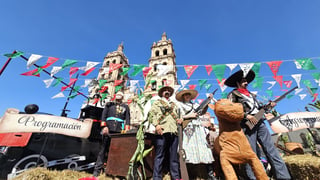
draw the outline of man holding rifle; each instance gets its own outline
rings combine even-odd
[[[257,119],[255,114],[260,114],[265,112],[261,106],[260,107],[261,103],[257,101],[255,95],[250,92],[247,88],[248,84],[254,80],[255,76],[254,71],[250,70],[244,78],[244,76],[242,69],[233,74],[225,81],[225,85],[231,87],[236,88],[229,93],[228,97],[232,102],[241,103],[243,106],[245,114],[243,119],[241,123],[241,126],[244,131],[253,150],[257,153],[257,142],[261,145],[262,149],[266,156],[268,161],[271,166],[276,179],[291,179],[290,175],[287,168],[278,151],[275,146],[268,129],[264,123],[265,118]],[[245,170],[246,168],[246,173],[249,179],[256,179],[254,175],[250,166],[246,163]],[[271,108],[277,104],[271,101],[267,106]],[[269,117],[270,113],[264,115]]]

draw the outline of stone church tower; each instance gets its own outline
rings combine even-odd
[[[98,76],[96,81],[92,83],[90,87],[89,88],[89,97],[91,98],[89,104],[90,105],[98,107],[104,108],[105,103],[111,100],[116,92],[115,82],[121,80],[122,82],[118,85],[116,86],[122,86],[122,88],[118,91],[122,91],[122,92],[126,89],[125,85],[128,79],[129,79],[127,74],[125,75],[121,75],[122,69],[123,68],[120,68],[113,70],[109,72],[109,71],[111,67],[109,66],[116,64],[122,64],[122,67],[129,67],[129,63],[127,57],[124,55],[123,50],[124,48],[122,43],[121,43],[116,51],[110,52],[108,53],[104,59],[102,66],[99,70]],[[100,88],[99,81],[106,80],[105,84],[101,87]],[[98,98],[103,99],[93,105],[95,98]],[[108,96],[104,98],[102,93],[108,93]],[[100,91],[105,87],[107,87],[107,89],[103,92]],[[125,103],[126,99],[124,99]]]
[[[158,90],[163,86],[167,85],[173,87],[178,84],[177,81],[177,71],[175,59],[176,58],[171,39],[167,39],[167,37],[166,33],[162,33],[162,38],[158,42],[154,42],[151,48],[151,57],[149,60],[149,67],[152,67],[151,68],[145,81],[146,81],[146,86],[144,92],[145,95],[152,94],[157,94]],[[161,73],[160,77],[159,73]],[[164,71],[162,70],[165,69]]]

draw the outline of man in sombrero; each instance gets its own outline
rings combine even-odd
[[[170,171],[171,179],[180,179],[179,160],[177,151],[179,142],[178,135],[178,128],[177,124],[181,124],[182,120],[180,117],[179,111],[177,105],[169,98],[173,95],[174,89],[169,86],[165,86],[160,88],[158,92],[158,96],[161,97],[153,103],[150,110],[148,114],[148,119],[151,124],[155,127],[155,135],[154,139],[155,149],[155,153],[153,173],[153,180],[162,180],[162,170],[166,151],[169,152],[169,166]]]
[[[244,76],[243,70],[239,70],[230,76],[224,83],[226,86],[234,88],[228,95],[228,100],[229,98],[232,102],[241,103],[243,106],[245,115],[241,123],[241,126],[245,133],[254,152],[257,153],[257,142],[261,145],[263,151],[267,158],[267,159],[271,166],[276,179],[291,179],[291,177],[286,166],[274,144],[269,131],[263,121],[266,119],[257,119],[253,116],[259,112],[260,106],[261,103],[257,101],[256,96],[247,89],[248,84],[254,80],[255,76],[255,72],[251,70]],[[256,179],[252,171],[251,167],[247,164],[245,167],[247,175],[249,179]],[[250,121],[254,126],[254,128],[250,128],[246,125],[246,121]],[[273,108],[276,104],[273,102],[270,103]]]
[[[206,140],[206,136],[208,135],[210,129],[214,130],[213,123],[214,122],[210,122],[210,113],[208,118],[203,115],[206,113],[208,106],[204,107],[202,114],[195,113],[195,109],[200,105],[191,101],[198,96],[198,91],[191,89],[184,89],[176,94],[176,100],[179,100],[178,105],[181,110],[181,114],[185,122],[190,122],[183,128],[183,148],[186,154],[186,163],[191,164],[205,164],[207,169],[208,180],[215,180],[213,165],[214,159],[212,153],[212,151],[208,145]],[[214,97],[211,93],[209,97]]]

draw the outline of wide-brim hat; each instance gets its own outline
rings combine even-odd
[[[193,99],[197,96],[198,92],[197,90],[191,89],[188,90],[187,88],[186,90],[182,90],[176,94],[176,100],[180,101],[181,103],[183,100],[183,95],[185,94],[189,94],[187,93],[191,94],[191,99]]]
[[[174,91],[174,90],[172,87],[168,86],[164,86],[160,88],[158,92],[158,96],[162,97],[163,91],[167,89],[169,90],[170,94],[171,97]]]
[[[253,70],[250,70],[246,76],[247,77],[243,77],[243,72],[244,71],[240,70],[236,72],[229,77],[228,77],[224,83],[226,86],[231,87],[237,87],[237,82],[239,82],[243,79],[246,79],[248,83],[248,84],[254,80],[255,76],[255,74]]]

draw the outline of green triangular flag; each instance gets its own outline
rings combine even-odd
[[[206,79],[201,79],[203,80],[198,80],[200,88],[200,91],[204,85],[207,81]]]
[[[130,67],[122,67],[122,73],[121,71],[120,75],[126,75],[130,69]]]
[[[253,70],[255,73],[257,78],[258,75],[259,77],[260,66],[261,68],[261,63],[257,62],[259,63],[254,63],[254,66],[250,69]]]
[[[104,100],[108,95],[108,93],[102,93],[101,96],[101,100]]]
[[[74,65],[76,62],[77,64],[77,60],[72,60],[66,59],[68,60],[65,60],[62,66],[62,70],[63,69],[67,67]]]
[[[159,85],[158,88],[159,89],[163,87],[163,85]]]
[[[257,88],[261,89],[263,84],[263,77],[259,77],[261,76],[257,77],[256,77],[254,82],[252,86],[254,87],[252,88]]]
[[[99,86],[100,88],[109,80],[101,79],[100,79],[99,82]]]
[[[302,80],[302,83],[306,86],[310,88],[311,86],[312,88],[311,81],[309,80]]]
[[[71,99],[75,98],[78,94],[76,93],[69,96],[70,100]]]
[[[122,90],[120,89],[124,86],[116,86],[115,89],[115,93],[116,93],[120,90]]]
[[[320,73],[312,73],[313,78],[317,80],[319,80],[320,78]]]
[[[20,56],[24,54],[24,53],[20,51],[16,51],[15,53],[11,54],[5,54],[3,55],[9,58],[15,58]]]
[[[134,68],[134,72],[129,75],[134,76],[135,76],[140,72],[141,72],[144,67],[147,67],[144,65],[134,65],[133,70]]]
[[[74,88],[73,86],[72,92],[76,92],[80,90],[78,89],[82,88],[79,86],[75,86]]]
[[[318,88],[310,88],[310,91],[313,93],[311,94],[315,94],[317,92]]]
[[[208,91],[212,86],[212,84],[206,84],[205,87],[207,91],[208,93]]]
[[[273,91],[271,90],[266,90],[265,92],[267,93],[269,97],[272,97],[273,95]]]
[[[52,87],[54,87],[58,85],[63,79],[64,78],[56,78],[55,81],[56,82],[52,84]]]
[[[296,61],[301,65],[302,69],[307,70],[313,70],[317,68],[313,65],[313,64],[311,59],[309,58],[305,58],[301,59],[297,59]]]
[[[41,74],[39,73],[44,70],[42,69],[44,68],[38,67],[36,72],[33,73],[33,75],[36,75]]]
[[[226,65],[224,64],[221,64],[217,65],[212,65],[212,68],[215,75],[218,80],[219,78],[219,82],[220,80],[221,82],[224,77],[225,69],[226,69]]]

